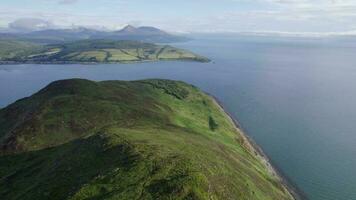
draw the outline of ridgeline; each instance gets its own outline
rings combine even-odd
[[[166,80],[114,81],[95,82],[81,79],[71,79],[53,82],[32,96],[19,100],[0,111],[0,197],[9,200],[28,200],[49,199],[53,200],[76,199],[204,199],[286,200],[293,198],[278,176],[274,175],[263,160],[255,152],[244,136],[214,99],[193,86],[182,82]]]

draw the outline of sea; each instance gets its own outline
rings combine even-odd
[[[66,65],[0,65],[0,107],[5,107],[18,99],[31,95],[54,80],[73,78],[81,78],[93,80],[133,80],[155,78],[181,80],[195,85],[218,98],[231,115],[237,119],[247,133],[264,151],[270,158],[272,162],[296,188],[310,200],[356,200],[356,38],[348,37],[332,37],[314,38],[240,35],[226,34],[224,35],[191,35],[195,39],[188,42],[171,45],[192,51],[210,58],[212,62],[204,63],[177,61],[152,62],[128,64]]]

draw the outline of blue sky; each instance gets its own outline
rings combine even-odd
[[[150,25],[159,27],[169,31],[180,32],[223,32],[256,31],[295,32],[347,32],[356,30],[356,0],[1,0],[0,7],[0,27],[7,27],[9,23],[20,18],[38,18],[46,21],[53,26],[66,26],[77,25],[103,27],[112,29],[119,28],[126,24],[141,25]]]

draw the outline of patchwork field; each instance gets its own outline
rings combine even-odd
[[[0,62],[5,63],[76,63],[121,63],[147,61],[170,60],[181,60],[203,62],[208,62],[208,59],[188,51],[176,48],[166,45],[158,45],[147,43],[132,41],[121,41],[99,40],[84,40],[70,43],[59,44],[42,46],[37,44],[11,41],[2,41],[0,48]]]

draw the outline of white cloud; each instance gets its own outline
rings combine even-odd
[[[76,2],[79,0],[60,0],[59,3],[62,4],[71,4]]]
[[[356,13],[356,0],[231,0],[237,2],[249,2],[252,4],[254,1],[264,5],[255,10],[246,10],[242,11],[238,10],[222,14],[223,18],[227,20],[235,20],[235,24],[241,26],[246,26],[246,24],[254,24],[253,30],[285,31],[300,32],[343,32],[353,30],[355,29]],[[239,19],[244,19],[245,23],[238,23]]]
[[[22,19],[18,19],[12,22],[8,25],[10,29],[17,31],[31,31],[40,30],[52,28],[55,26],[50,22],[42,19],[34,18],[20,18]]]
[[[64,4],[62,5],[68,4],[72,4],[77,2],[80,0],[44,0],[47,1],[54,1],[58,3],[59,4]]]

